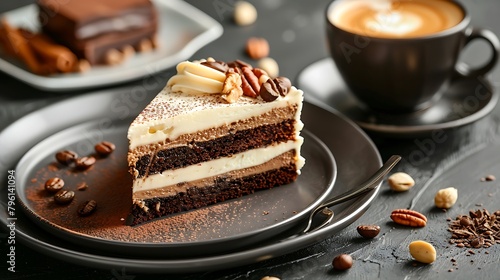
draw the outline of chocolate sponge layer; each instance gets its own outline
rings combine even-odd
[[[284,142],[295,139],[294,125],[296,121],[292,120],[286,120],[278,124],[260,126],[253,129],[238,131],[210,141],[192,141],[186,145],[165,150],[160,150],[154,156],[147,155],[141,156],[136,163],[135,168],[138,172],[138,179],[149,175],[161,173],[166,170],[176,169],[224,157],[227,157],[248,150],[267,146],[276,143]]]
[[[131,226],[139,224],[153,219],[172,214],[215,204],[216,203],[240,197],[254,192],[261,189],[267,189],[278,186],[288,184],[296,180],[298,175],[295,164],[290,165],[262,173],[244,177],[229,179],[221,177],[216,180],[213,185],[201,188],[195,187],[190,188],[185,192],[173,196],[165,197],[157,197],[143,200],[144,204],[141,208],[138,204],[134,204],[128,221]]]

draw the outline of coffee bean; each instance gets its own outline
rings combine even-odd
[[[73,191],[63,190],[59,190],[54,196],[54,201],[59,204],[67,204],[71,202],[74,198],[75,194]]]
[[[289,79],[285,77],[280,76],[273,79],[273,81],[276,85],[278,90],[279,91],[281,96],[283,96],[287,95],[292,85],[290,80]]]
[[[54,193],[60,191],[64,186],[64,182],[61,178],[55,177],[48,179],[45,183],[45,190],[47,190],[49,192]]]
[[[97,208],[97,204],[95,200],[90,200],[83,203],[78,210],[78,214],[81,216],[88,216],[93,213],[96,209]]]
[[[69,150],[65,150],[63,151],[57,152],[55,156],[57,161],[62,164],[67,165],[68,165],[75,161],[78,157],[77,153],[74,152]]]
[[[106,156],[112,153],[115,149],[116,148],[114,144],[110,142],[106,141],[104,141],[95,145],[95,149],[98,154],[102,156]]]
[[[380,227],[377,225],[361,225],[357,227],[357,231],[362,237],[366,238],[370,238],[370,239],[375,237],[379,234],[380,230]]]
[[[346,254],[342,254],[335,257],[332,262],[334,269],[339,270],[346,270],[352,267],[353,263],[352,257],[350,255]]]
[[[90,168],[94,163],[95,165],[96,160],[94,157],[90,156],[89,157],[85,157],[79,158],[75,161],[76,167],[78,169],[84,170]]]
[[[264,101],[269,102],[276,100],[279,96],[280,94],[278,89],[277,88],[275,83],[270,79],[267,80],[267,81],[262,84],[259,94]]]
[[[489,175],[485,177],[485,180],[488,181],[495,181],[496,179],[497,178],[493,175]]]

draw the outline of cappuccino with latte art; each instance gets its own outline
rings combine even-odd
[[[426,36],[446,30],[456,25],[462,21],[464,17],[464,13],[461,8],[450,1],[444,0],[351,0],[349,1],[344,1],[327,15],[332,24],[349,32],[365,36],[384,38],[408,38]]]
[[[483,76],[493,69],[497,62],[500,52],[500,42],[494,33],[486,29],[470,26],[471,18],[467,11],[460,3],[450,0],[332,0],[325,12],[328,45],[331,56],[346,85],[359,102],[360,107],[378,112],[394,114],[409,113],[430,108],[447,92],[452,81],[463,78],[468,79]],[[459,60],[460,53],[470,42],[480,40],[486,42],[491,50],[490,57],[482,66],[472,67]]]

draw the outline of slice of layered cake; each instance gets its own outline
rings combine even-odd
[[[159,217],[209,205],[250,194],[257,190],[266,189],[291,183],[297,178],[305,161],[299,154],[303,139],[299,134],[303,126],[300,120],[304,92],[293,87],[288,79],[283,77],[269,78],[265,72],[240,61],[226,63],[209,59],[195,62],[186,61],[177,65],[177,74],[170,79],[165,87],[140,114],[132,123],[128,131],[129,145],[128,161],[133,180],[133,204],[130,224],[135,225]]]

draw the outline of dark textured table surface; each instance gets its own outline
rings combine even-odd
[[[0,279],[116,279],[259,279],[269,275],[284,279],[470,279],[500,279],[500,243],[487,249],[476,249],[458,248],[447,243],[450,237],[445,219],[468,213],[472,209],[500,210],[500,181],[480,182],[480,178],[490,174],[500,178],[500,104],[488,116],[470,125],[445,131],[444,136],[437,141],[431,137],[395,139],[371,135],[384,160],[393,154],[401,154],[403,159],[396,169],[410,174],[415,178],[416,186],[407,193],[392,193],[384,181],[382,190],[366,213],[358,220],[340,232],[314,245],[280,257],[246,266],[203,273],[176,275],[144,275],[123,270],[91,268],[59,260],[36,251],[22,244],[16,246],[16,273],[8,273],[6,263],[7,243],[6,234],[0,236],[1,252]],[[276,59],[281,67],[281,74],[294,79],[305,66],[328,56],[324,28],[324,11],[329,1],[253,1],[259,12],[259,21],[250,27],[237,27],[231,20],[232,0],[213,0],[209,1],[189,1],[224,25],[224,34],[217,40],[198,51],[192,58],[214,57],[221,60],[246,59],[243,49],[246,39],[251,36],[262,36],[269,40],[271,48],[270,56]],[[88,92],[53,93],[41,91],[0,72],[0,130],[24,115],[55,102]],[[500,36],[500,2],[496,0],[461,0],[471,14],[473,25],[488,28]],[[427,215],[429,219],[429,226],[419,229],[410,229],[394,225],[388,217],[393,208],[409,208],[413,201],[413,208]],[[410,242],[418,239],[426,240],[434,244],[438,253],[436,261],[430,265],[419,264],[412,260],[407,248]],[[433,198],[436,190],[455,185],[459,190],[459,199],[456,205],[446,212],[436,209],[433,205]],[[351,254],[355,262],[350,270],[343,272],[334,271],[331,266],[332,258],[341,253]],[[355,227],[360,224],[377,224],[381,226],[381,233],[376,239],[366,240],[359,238]],[[487,54],[479,43],[466,50],[462,59],[471,63],[477,63]],[[25,1],[0,1],[0,13],[31,2]],[[496,67],[488,78],[495,88],[500,85],[500,67]],[[141,81],[133,81],[119,86],[136,86]],[[173,70],[169,69],[157,76],[164,76]]]

